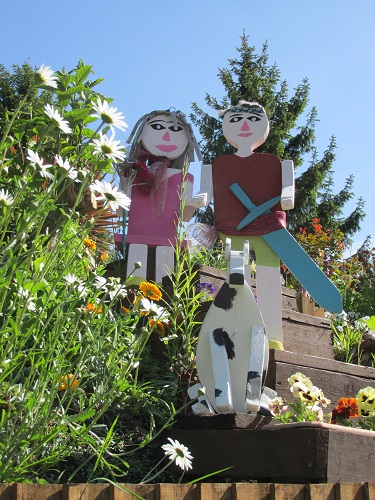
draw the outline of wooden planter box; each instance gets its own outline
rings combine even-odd
[[[203,417],[189,416],[177,423],[171,434],[172,438],[176,439],[188,447],[193,456],[193,470],[194,476],[204,475],[228,467],[232,468],[218,476],[231,481],[252,480],[259,482],[292,483],[333,483],[375,481],[375,432],[348,428],[335,425],[318,423],[266,424],[262,417],[251,417],[247,415],[218,415],[213,417]]]

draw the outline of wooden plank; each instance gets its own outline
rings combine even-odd
[[[270,352],[270,361],[277,361],[292,364],[298,364],[302,366],[307,366],[334,372],[344,372],[348,374],[371,380],[375,379],[375,368],[345,363],[327,358],[322,358],[314,356],[295,353],[287,350],[282,351],[271,349]]]
[[[375,482],[366,482],[364,486],[366,493],[367,497],[366,495],[367,500],[375,500]]]
[[[336,500],[335,484],[307,484],[306,487],[307,494],[306,495],[306,499],[313,500]]]
[[[371,437],[371,431],[367,432],[359,430],[353,430],[349,429],[349,432],[343,433],[337,430],[333,430],[329,431],[328,459],[327,470],[327,482],[351,482],[355,483],[375,481],[375,434]]]
[[[46,500],[44,499],[53,500],[61,500],[62,497],[63,485],[55,484],[32,484],[18,483],[14,485],[13,498],[17,500]],[[0,496],[1,500],[4,499]]]
[[[62,500],[109,500],[109,484],[64,484],[62,492]]]
[[[326,319],[307,315],[294,311],[283,309],[282,313],[283,329],[283,342],[285,350],[296,353],[317,356],[332,359],[334,358],[332,332],[330,322]]]
[[[233,480],[247,478],[261,481],[290,482],[320,482],[325,481],[326,476],[328,441],[328,430],[324,428],[315,428],[305,427],[289,429],[285,426],[281,425],[267,429],[255,430],[240,429],[230,430],[189,430],[171,429],[171,439],[176,439],[186,445],[194,457],[194,474],[201,476],[228,467],[232,467],[222,475],[218,477],[218,481],[230,476]]]
[[[195,500],[197,487],[196,485],[182,484],[164,484],[162,483],[158,485],[158,499],[163,500]]]
[[[337,483],[335,489],[336,487],[336,500],[367,500],[366,491],[363,483]]]
[[[232,494],[232,485],[224,483],[202,483],[198,485],[198,491],[200,496],[196,497],[202,500],[231,500],[234,498]]]
[[[8,484],[0,484],[0,500],[12,500],[13,498],[12,492],[15,487],[15,486]]]
[[[305,500],[305,484],[272,484],[270,490],[270,498],[273,500],[287,500],[291,499],[296,500]]]
[[[270,500],[270,484],[266,483],[234,483],[232,486],[233,492],[233,499],[240,500]]]
[[[115,485],[110,485],[109,490],[109,500],[136,500],[136,495],[137,495],[145,500],[155,500],[156,496],[157,485],[153,484],[132,484],[122,483],[117,486]]]

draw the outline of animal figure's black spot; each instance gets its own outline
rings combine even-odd
[[[201,400],[200,403],[204,405],[208,410],[209,408],[206,400]]]
[[[260,378],[260,376],[259,372],[255,371],[249,371],[247,376],[247,380],[248,382],[257,378]]]
[[[229,283],[235,285],[243,285],[244,283],[244,275],[240,273],[231,273],[230,276]]]
[[[256,415],[258,415],[266,417],[271,417],[272,415],[272,414],[269,409],[268,409],[264,407],[260,406],[260,408]]]
[[[215,387],[215,398],[219,397],[222,393],[223,392],[219,389],[216,389]]]
[[[226,351],[228,359],[233,359],[235,356],[235,351],[234,347],[235,347],[233,342],[230,338],[227,332],[224,331],[223,328],[218,328],[213,331],[213,337],[216,344],[220,346],[225,346]]]
[[[227,282],[225,282],[222,286],[217,295],[214,301],[214,305],[219,308],[226,310],[230,310],[233,306],[233,301],[237,293],[236,289],[234,288],[230,288]]]

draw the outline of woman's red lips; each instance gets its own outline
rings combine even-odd
[[[161,145],[157,145],[156,148],[163,152],[169,153],[174,151],[179,148],[178,147],[174,145],[169,145],[159,144]]]

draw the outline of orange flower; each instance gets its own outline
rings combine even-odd
[[[121,311],[126,314],[129,313],[130,313],[130,309],[126,308],[125,306],[121,306]]]
[[[85,311],[92,313],[97,312],[95,313],[100,314],[104,311],[103,310],[102,306],[101,306],[96,307],[92,302],[89,302],[85,307]]]
[[[107,251],[103,251],[100,256],[101,263],[102,262],[106,262],[108,260],[109,256]]]
[[[58,383],[59,381],[59,391],[65,390],[67,389],[74,390],[78,387],[79,383],[78,379],[73,377],[72,373],[68,375],[65,375],[60,377]]]
[[[159,301],[162,297],[162,293],[159,288],[155,284],[145,281],[140,283],[139,288],[139,289],[143,296],[151,300]]]
[[[335,409],[332,413],[331,423],[335,423],[341,419],[356,418],[360,416],[358,412],[358,406],[355,398],[341,398],[338,402],[338,404]]]
[[[312,225],[316,233],[320,233],[322,230],[322,226],[319,224],[320,220],[319,218],[313,218],[312,221]]]
[[[83,240],[83,241],[86,247],[87,247],[93,250],[96,250],[96,243],[89,238],[88,237]]]
[[[154,328],[152,329],[160,336],[164,336],[165,334],[165,327],[161,321],[157,321],[153,319],[151,319],[150,322],[150,326]]]

